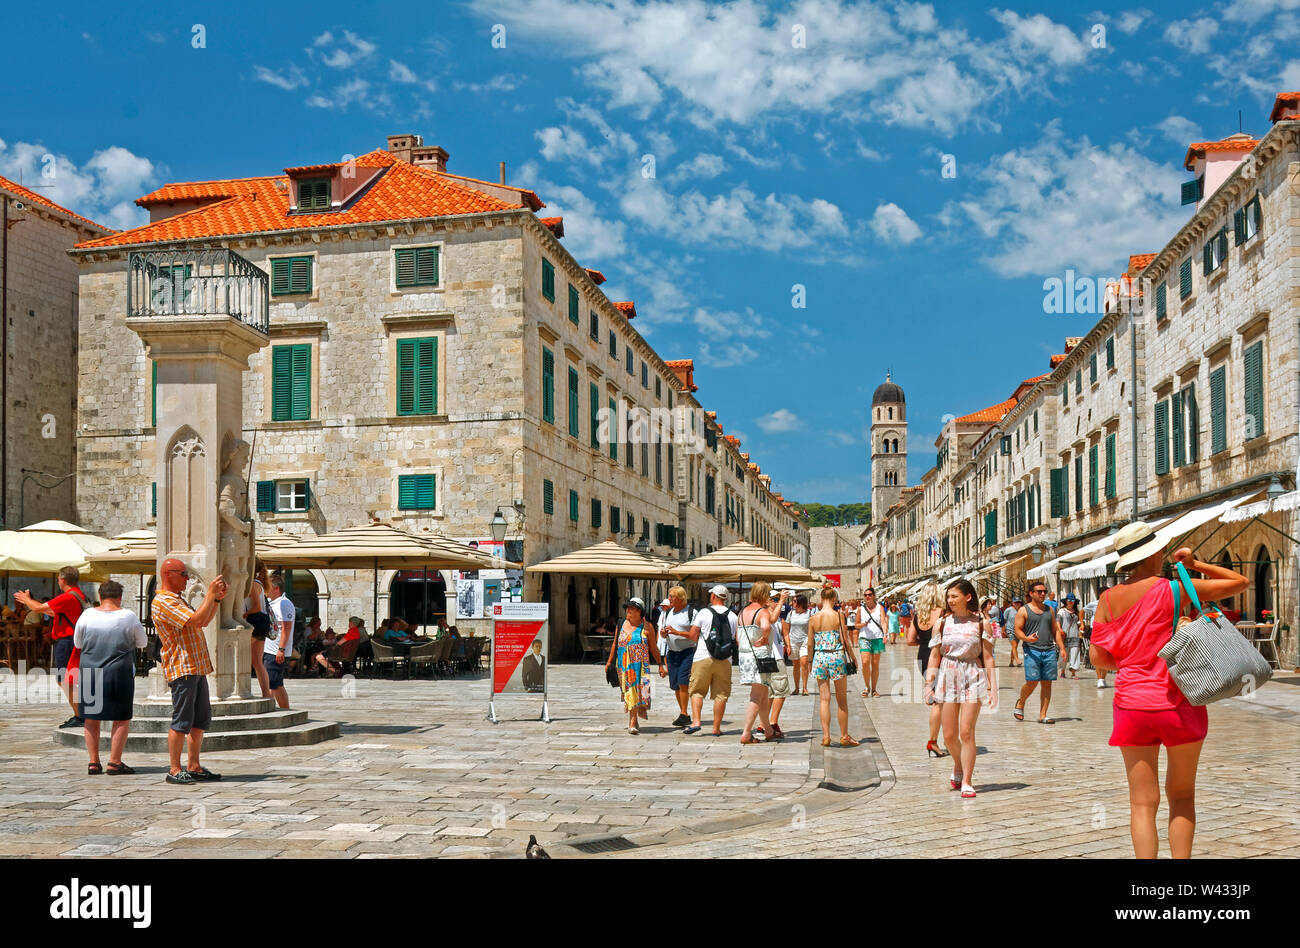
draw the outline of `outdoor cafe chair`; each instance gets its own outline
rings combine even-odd
[[[372,638],[371,643],[373,654],[373,662],[375,670],[382,674],[386,667],[391,675],[395,677],[396,658],[392,646],[382,642],[376,638]]]
[[[438,649],[438,644],[434,642],[427,642],[412,646],[407,657],[410,674],[417,674],[421,667],[432,667],[434,658]]]

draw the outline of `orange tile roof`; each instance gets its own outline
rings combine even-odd
[[[542,224],[550,230],[557,238],[564,236],[563,217],[548,217],[539,219]]]
[[[1270,122],[1276,122],[1280,120],[1284,111],[1300,108],[1300,92],[1286,92],[1277,94],[1270,116]]]
[[[598,285],[602,284],[606,282],[606,278],[602,272],[598,270],[590,268],[584,268],[591,279]]]
[[[137,200],[141,206],[185,200],[213,199],[203,206],[144,225],[77,245],[86,249],[296,231],[310,228],[399,221],[520,209],[525,205],[509,203],[444,179],[448,176],[402,161],[380,149],[357,158],[357,167],[386,168],[369,187],[344,210],[290,215],[287,177],[279,176],[169,184]]]
[[[724,439],[737,448],[739,448],[741,442],[739,440],[736,436],[730,435],[726,435]]]
[[[436,172],[431,169],[426,169],[441,176],[517,192],[521,197],[523,204],[534,210],[548,206],[533,191],[499,182],[494,182],[463,175],[455,174],[446,171]]]
[[[1129,256],[1129,266],[1126,274],[1131,277],[1142,271],[1159,255],[1155,253],[1145,253]]]
[[[1068,354],[1055,354],[1050,357],[1050,364],[1052,368],[1059,366],[1068,356]]]
[[[1017,403],[1017,398],[1012,398],[1003,402],[955,419],[959,423],[998,423]]]
[[[614,303],[615,307],[624,315],[626,319],[630,320],[636,317],[636,312],[634,302],[630,301],[620,301]]]
[[[716,421],[717,413],[713,411],[706,411],[705,416],[711,420]]]
[[[1184,166],[1189,171],[1193,169],[1195,160],[1199,157],[1204,157],[1207,152],[1232,152],[1243,151],[1248,152],[1259,144],[1259,140],[1246,137],[1230,137],[1221,141],[1194,143],[1190,145],[1185,159]]]
[[[664,363],[677,377],[684,392],[694,392],[699,390],[693,381],[693,360],[689,359],[682,360],[669,360]]]
[[[83,224],[108,234],[113,233],[112,229],[99,224],[47,199],[39,194],[8,178],[0,176],[0,187],[20,197],[24,200],[69,217]]]

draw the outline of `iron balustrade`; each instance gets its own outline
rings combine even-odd
[[[266,272],[238,254],[226,248],[160,250],[130,253],[128,263],[128,316],[133,317],[176,317],[224,315],[235,319],[264,334],[269,330],[269,284]]]

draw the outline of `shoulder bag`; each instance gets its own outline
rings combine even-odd
[[[1271,678],[1272,670],[1267,661],[1225,617],[1219,609],[1208,612],[1204,609],[1182,563],[1176,563],[1178,579],[1172,582],[1175,608],[1173,633],[1168,643],[1157,654],[1166,661],[1172,679],[1192,705],[1203,706],[1216,701],[1255,691]],[[1199,617],[1180,624],[1180,587],[1186,590]]]
[[[614,652],[615,660],[606,666],[606,679],[608,684],[612,687],[621,689],[622,685],[616,664],[617,656],[617,642],[618,636],[621,632],[621,626],[615,633],[615,641],[612,646]],[[637,628],[644,628],[643,624]]]
[[[756,665],[756,669],[760,674],[767,675],[771,675],[775,674],[780,670],[776,659],[771,655],[769,646],[767,656],[759,656],[755,650],[748,632],[748,625],[742,625],[741,628],[743,629],[752,654],[754,655]],[[756,611],[753,616],[757,617],[759,611]]]

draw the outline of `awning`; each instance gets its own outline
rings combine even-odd
[[[1061,567],[1084,562],[1107,553],[1112,545],[1112,536],[1107,535],[1028,570],[1026,575],[1029,580],[1043,579]],[[1168,522],[1170,518],[1160,518],[1147,523],[1155,530]]]
[[[1272,512],[1285,512],[1300,508],[1300,491],[1291,491],[1270,499],[1269,498],[1225,512],[1221,519],[1225,523],[1244,522]]]
[[[1243,496],[1205,506],[1184,514],[1156,530],[1156,536],[1167,545],[1203,525],[1218,519],[1225,513],[1243,504],[1260,492],[1256,490]],[[1109,566],[1118,561],[1118,554],[1112,552],[1061,571],[1061,579],[1068,581],[1106,576]]]
[[[1000,570],[1011,562],[1008,558],[988,566],[984,567],[976,572],[972,578],[980,578],[992,572]]]

